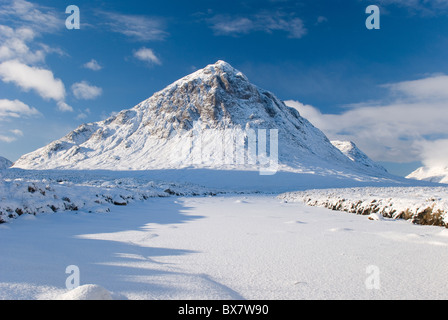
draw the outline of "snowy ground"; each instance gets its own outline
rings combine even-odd
[[[65,273],[67,265],[79,266],[81,285],[96,284],[108,290],[114,299],[447,299],[448,230],[440,227],[417,226],[403,220],[386,219],[371,221],[366,217],[309,206],[302,203],[285,203],[274,196],[227,196],[213,197],[155,198],[144,201],[137,201],[126,207],[114,207],[110,213],[59,212],[34,216],[23,215],[7,224],[0,225],[0,299],[50,299],[67,297],[66,280],[69,275]],[[372,270],[377,270],[375,281],[380,290],[367,288]]]

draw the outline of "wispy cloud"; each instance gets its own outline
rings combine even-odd
[[[18,129],[14,129],[9,131],[16,136],[21,136],[25,135],[22,133],[24,132]]]
[[[134,57],[142,61],[146,62],[150,64],[154,64],[161,65],[161,61],[160,60],[155,54],[153,50],[148,48],[142,47],[144,48],[141,48],[135,52],[134,53]]]
[[[107,12],[99,12],[106,20],[105,24],[114,32],[122,34],[134,40],[143,42],[164,40],[168,37],[169,33],[165,30],[166,28],[165,20],[158,17],[152,17],[137,15],[132,15]]]
[[[98,71],[104,68],[94,59],[93,59],[83,65],[83,67],[89,69],[93,71]]]
[[[318,25],[329,21],[328,20],[325,16],[319,16],[316,21],[316,25]]]
[[[14,130],[9,130],[9,131],[8,135],[2,134],[0,134],[0,141],[3,142],[10,143],[16,141],[18,138],[23,136],[23,132],[21,130],[17,129],[12,129]]]
[[[0,99],[0,120],[5,120],[8,118],[17,118],[35,116],[41,115],[38,110],[29,106],[21,101],[17,100]]]
[[[46,49],[41,48],[34,51],[29,48],[29,43],[33,41],[37,34],[31,29],[27,27],[21,27],[17,29],[14,29],[8,26],[0,25],[0,61],[4,61],[13,59],[17,59],[25,63],[30,63],[32,64],[45,61]]]
[[[397,95],[401,95],[405,98],[412,98],[420,100],[439,100],[448,101],[448,75],[436,75],[421,79],[415,80],[383,85],[383,87],[389,88],[392,91]]]
[[[0,8],[0,18],[4,21],[17,27],[21,27],[25,26],[39,33],[51,33],[63,29],[64,23],[63,16],[58,15],[54,9],[50,8],[23,0],[2,0],[0,3],[3,4]]]
[[[18,138],[4,135],[0,135],[0,141],[3,142],[10,143],[16,141],[17,139]]]
[[[206,20],[216,35],[238,36],[255,32],[264,32],[270,34],[276,31],[281,31],[286,33],[289,38],[301,38],[307,34],[307,30],[305,27],[303,20],[293,15],[293,14],[261,12],[259,13],[246,16],[236,15],[216,15]]]
[[[73,107],[72,107],[65,102],[63,101],[58,101],[57,104],[58,110],[62,112],[74,112]]]
[[[379,0],[379,3],[384,6],[394,5],[401,7],[406,8],[414,12],[419,12],[425,14],[432,14],[430,15],[439,14],[443,14],[447,12],[448,8],[448,1],[444,0]]]
[[[64,26],[64,22],[56,10],[23,0],[0,0],[0,18],[0,61],[16,59],[28,64],[43,63],[47,54],[56,53],[60,55],[66,54],[61,49],[51,47],[36,40],[44,34],[59,32]]]
[[[92,111],[88,108],[84,109],[84,110],[79,112],[75,119],[78,120],[82,120],[86,119],[91,112]]]
[[[370,156],[378,161],[407,162],[417,161],[430,162],[442,162],[448,165],[448,152],[433,149],[437,147],[446,146],[444,150],[448,150],[448,133],[446,129],[448,125],[448,96],[445,89],[448,76],[439,75],[416,80],[384,85],[390,91],[383,101],[364,103],[348,106],[346,111],[340,114],[322,114],[317,108],[294,101],[287,101],[288,105],[297,109],[302,115],[327,134],[330,139],[341,140],[351,140],[355,142]]]
[[[87,100],[91,100],[96,98],[100,96],[102,93],[102,89],[99,87],[91,85],[86,81],[83,81],[73,84],[71,88],[74,95],[77,99]]]

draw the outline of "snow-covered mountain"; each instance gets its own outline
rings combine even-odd
[[[11,167],[13,163],[9,160],[5,158],[0,156],[0,170],[5,169]]]
[[[348,141],[331,141],[332,144],[337,148],[352,161],[371,170],[377,170],[382,173],[387,172],[387,170],[372,160],[362,151],[358,148],[354,142]]]
[[[236,162],[238,149],[234,148],[236,141],[243,141],[244,148],[248,150],[248,142],[254,133],[258,133],[258,147],[268,145],[271,137],[270,155],[276,155],[272,147],[278,131],[278,170],[316,175],[327,175],[351,177],[358,176],[377,176],[379,171],[357,152],[356,157],[364,161],[352,161],[330,142],[322,132],[301,116],[295,109],[288,107],[271,93],[250,83],[247,77],[224,61],[219,61],[175,82],[133,108],[122,112],[104,121],[82,125],[62,138],[44,147],[21,157],[13,166],[17,168],[32,169],[66,169],[149,170],[191,168],[256,170],[262,165],[250,159],[250,152]],[[266,132],[267,143],[262,139]]]
[[[436,166],[434,167],[422,167],[418,169],[406,177],[410,179],[411,179],[427,181],[432,182],[448,184],[448,167],[444,166]]]

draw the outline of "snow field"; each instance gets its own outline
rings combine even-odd
[[[448,279],[446,271],[448,239],[447,230],[439,227],[416,226],[400,220],[388,219],[373,221],[364,216],[340,213],[299,203],[286,203],[272,196],[260,195],[256,196],[232,196],[172,198],[153,198],[124,207],[119,206],[106,215],[91,214],[81,210],[76,214],[70,212],[36,216],[31,219],[21,216],[13,223],[0,225],[0,299],[88,299],[88,283],[103,288],[114,299],[331,299],[446,299]],[[64,287],[68,275],[64,272],[69,265],[79,266],[81,287],[73,293]],[[368,286],[371,276],[377,276],[377,290]],[[372,274],[369,270],[377,270],[378,274]]]

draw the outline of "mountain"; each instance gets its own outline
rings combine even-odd
[[[374,171],[378,171],[382,173],[388,172],[387,170],[372,160],[362,151],[356,146],[356,144],[350,141],[331,141],[332,144],[337,148],[346,156],[351,160],[356,163],[366,168]]]
[[[418,169],[412,173],[406,178],[410,179],[421,180],[431,182],[448,184],[448,167],[444,166],[436,166],[432,167],[422,167]]]
[[[247,77],[224,61],[219,61],[177,81],[131,109],[123,111],[103,121],[82,125],[62,138],[44,147],[21,157],[13,166],[17,168],[32,169],[83,169],[90,170],[97,169],[118,171],[143,170],[192,169],[254,171],[262,169],[285,172],[302,173],[303,184],[311,185],[303,178],[332,177],[337,181],[344,179],[363,181],[379,175],[380,170],[357,150],[356,157],[364,161],[352,161],[332,144],[322,132],[301,116],[297,110],[288,107],[273,94],[250,83]],[[253,152],[253,140],[257,143],[259,155]],[[258,133],[258,140],[253,139]],[[178,170],[173,176],[178,177]],[[264,153],[263,146],[268,150]]]
[[[0,170],[5,169],[6,169],[12,166],[14,164],[9,160],[5,158],[1,157],[0,158]]]

